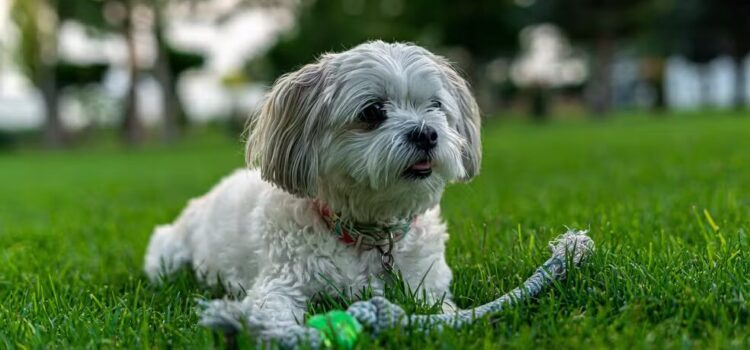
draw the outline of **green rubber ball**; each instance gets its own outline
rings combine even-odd
[[[318,330],[321,336],[324,345],[328,348],[334,347],[340,349],[352,349],[356,343],[358,335],[362,332],[363,327],[352,315],[340,310],[334,310],[322,315],[315,315],[308,319],[306,325],[311,328]]]

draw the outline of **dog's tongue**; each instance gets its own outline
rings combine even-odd
[[[419,171],[423,170],[427,170],[431,168],[431,162],[426,160],[415,164],[411,167],[412,170],[416,170]]]

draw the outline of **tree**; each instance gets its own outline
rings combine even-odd
[[[736,69],[735,84],[735,109],[744,109],[747,104],[745,97],[746,93],[746,75],[744,61],[750,53],[750,13],[750,2],[743,0],[728,0],[721,2],[724,4],[720,22],[726,25],[725,29],[727,34],[731,41],[731,54],[735,62]]]
[[[520,11],[512,2],[487,0],[468,1],[452,0],[442,1],[418,0],[406,2],[365,0],[359,1],[331,0],[310,2],[300,8],[296,28],[288,35],[282,38],[269,52],[267,57],[274,63],[274,74],[278,75],[313,59],[322,52],[346,49],[367,40],[380,39],[388,41],[409,41],[434,49],[461,48],[470,54],[472,61],[485,62],[498,56],[511,54],[517,48],[517,33],[524,25]]]
[[[121,136],[126,143],[132,145],[141,143],[145,138],[145,130],[141,122],[138,109],[138,99],[137,88],[142,73],[139,64],[137,48],[135,41],[136,20],[134,13],[140,4],[140,0],[113,0],[102,4],[99,18],[103,19],[100,29],[114,30],[120,33],[124,39],[127,53],[127,66],[129,82],[126,94],[123,101],[123,117],[121,127]]]
[[[177,92],[177,84],[179,76],[187,70],[203,65],[205,60],[202,55],[177,49],[170,45],[165,35],[165,31],[168,25],[168,18],[166,14],[170,6],[179,5],[189,5],[195,7],[205,0],[118,0],[122,1],[129,1],[140,6],[148,7],[153,15],[153,34],[156,44],[156,61],[153,70],[155,77],[161,86],[164,110],[164,123],[162,136],[164,140],[169,141],[174,139],[180,135],[181,131],[187,124],[187,119],[182,102]],[[286,0],[240,0],[236,5],[235,9],[245,7],[262,7],[289,6]],[[225,20],[233,14],[217,14],[216,22]]]
[[[470,1],[454,0],[437,1],[429,0],[393,1],[369,0],[350,1],[346,0],[319,0],[303,3],[298,9],[298,18],[294,30],[280,39],[261,60],[272,69],[272,78],[296,68],[314,59],[323,52],[347,49],[368,40],[381,39],[387,41],[406,41],[415,43],[447,56],[457,63],[477,92],[492,91],[484,69],[490,61],[500,56],[510,57],[518,46],[518,33],[527,23],[527,9],[516,5],[512,0],[474,0]],[[495,96],[480,97],[480,102],[494,100]]]
[[[646,10],[653,2],[649,0],[552,0],[548,1],[537,1],[533,6],[539,20],[549,21],[559,26],[572,41],[582,43],[593,56],[592,73],[587,86],[588,104],[593,113],[598,116],[606,115],[611,108],[612,98],[612,69],[618,45],[621,41],[633,39],[642,28],[647,28],[652,15]]]
[[[57,50],[57,33],[60,22],[67,20],[76,20],[88,25],[87,19],[91,19],[97,8],[95,1],[66,3],[64,7],[58,0],[15,0],[12,5],[12,18],[20,31],[20,39],[18,51],[18,61],[26,75],[32,83],[42,94],[45,109],[44,138],[46,144],[51,147],[59,147],[64,145],[69,141],[69,137],[62,124],[59,113],[59,91],[64,87],[76,84],[85,84],[101,80],[105,69],[104,65],[82,65],[59,60]]]
[[[729,55],[734,59],[736,67],[735,86],[735,108],[744,108],[745,103],[744,99],[745,89],[744,60],[750,52],[750,43],[747,39],[750,35],[750,22],[746,20],[750,14],[750,2],[739,0],[729,0],[718,2],[706,0],[683,0],[679,1],[661,0],[655,3],[662,4],[657,10],[660,19],[653,24],[656,29],[649,47],[665,54],[679,54],[702,66],[704,70],[708,69],[707,64],[720,55]],[[710,104],[709,97],[711,88],[707,72],[703,71],[702,94],[704,106]]]
[[[681,50],[692,60],[699,63],[706,63],[718,56],[724,54],[730,55],[735,62],[735,108],[740,109],[745,107],[745,81],[744,60],[750,52],[750,23],[748,19],[750,15],[750,2],[742,0],[729,0],[718,2],[703,0],[686,0],[677,5],[683,14],[679,37]]]
[[[633,12],[634,25],[629,34],[643,52],[650,56],[646,62],[650,71],[648,78],[655,85],[662,85],[660,67],[664,64],[658,58],[673,54],[679,54],[702,66],[704,70],[708,69],[707,64],[720,55],[731,55],[736,63],[735,94],[735,106],[743,109],[745,91],[744,60],[750,52],[750,21],[746,21],[750,14],[750,2],[742,0],[728,0],[719,2],[707,0],[653,0],[636,5]],[[708,74],[704,71],[702,85],[703,105],[709,105],[710,87]],[[664,99],[661,92],[657,97],[657,104]]]
[[[736,68],[735,87],[735,107],[738,109],[743,109],[747,106],[747,102],[745,98],[747,82],[744,61],[750,53],[750,14],[750,2],[743,0],[730,0],[723,2],[726,6],[721,23],[726,23],[728,34],[731,39],[732,51],[732,55],[735,61]]]
[[[161,87],[164,110],[163,140],[170,141],[178,137],[187,123],[187,119],[182,102],[177,92],[177,85],[178,77],[186,70],[202,65],[204,61],[203,56],[194,53],[178,50],[169,45],[165,37],[166,21],[165,11],[168,5],[180,2],[190,2],[194,3],[200,0],[149,0],[144,2],[152,11],[154,20],[153,32],[156,43],[156,51],[157,55],[154,70],[155,76]]]
[[[57,24],[56,11],[57,5],[56,1],[34,0],[15,0],[12,5],[11,14],[14,21],[20,32],[20,38],[18,52],[18,60],[23,70],[31,82],[38,88],[42,95],[45,108],[44,139],[46,144],[51,147],[59,147],[66,143],[67,138],[59,116],[57,90],[54,65],[57,60],[57,48],[56,42]]]

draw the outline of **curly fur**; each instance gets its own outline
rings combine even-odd
[[[375,250],[362,251],[338,241],[321,218],[313,201],[323,202],[342,217],[355,222],[376,222],[418,215],[409,232],[394,248],[396,267],[410,286],[424,291],[430,301],[444,298],[450,306],[451,271],[445,260],[444,251],[448,233],[440,217],[439,202],[445,186],[450,182],[468,180],[478,173],[481,156],[479,140],[479,111],[466,83],[445,60],[416,45],[375,41],[362,44],[348,51],[323,55],[318,61],[278,79],[251,125],[246,157],[252,169],[238,170],[224,179],[203,197],[192,200],[174,223],[157,227],[146,252],[145,271],[156,283],[183,266],[190,265],[198,277],[209,284],[220,282],[239,299],[217,302],[236,311],[237,317],[260,336],[273,336],[275,331],[302,319],[307,301],[318,293],[339,290],[355,293],[369,286],[382,295],[380,254]],[[387,119],[376,128],[365,128],[357,117],[362,109],[375,100],[383,102]],[[406,136],[412,131],[427,126],[433,128],[438,136],[436,147],[428,152],[415,147]],[[427,156],[431,161],[432,173],[428,177],[417,179],[404,176],[404,171]]]

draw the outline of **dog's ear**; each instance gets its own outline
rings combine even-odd
[[[317,190],[319,133],[322,126],[318,126],[325,107],[325,101],[320,97],[325,85],[325,59],[316,63],[307,65],[297,71],[284,75],[277,80],[264,102],[258,115],[251,121],[246,151],[246,159],[249,165],[259,166],[262,178],[297,196],[314,197]]]
[[[433,55],[433,58],[440,69],[446,89],[456,102],[455,111],[453,107],[446,112],[453,115],[456,129],[466,142],[462,150],[462,158],[465,175],[461,180],[468,181],[479,173],[481,162],[481,152],[480,129],[481,121],[479,108],[476,101],[471,92],[468,84],[445,58]]]

